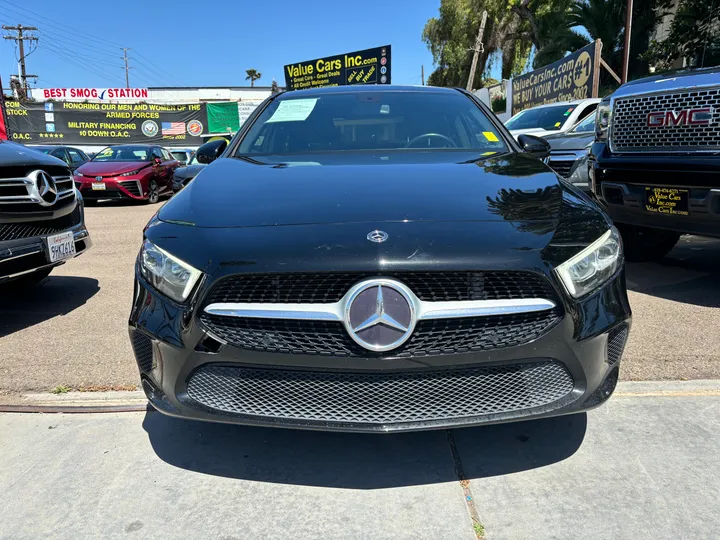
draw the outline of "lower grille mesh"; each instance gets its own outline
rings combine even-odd
[[[498,366],[449,371],[388,373],[380,374],[316,372],[243,368],[209,364],[195,372],[188,381],[187,394],[192,402],[230,414],[277,418],[307,422],[329,422],[359,424],[379,424],[434,421],[467,418],[523,410],[550,404],[568,395],[573,389],[573,379],[563,366],[550,360],[509,366]]]
[[[338,322],[240,318],[201,314],[201,321],[217,337],[235,346],[246,349],[274,353],[363,357],[382,355],[396,357],[413,357],[490,350],[519,345],[536,339],[545,333],[561,319],[560,311],[555,309],[550,311],[494,316],[420,321],[408,342],[396,350],[385,353],[374,353],[359,346],[350,338],[344,326]]]
[[[80,209],[78,205],[70,214],[53,220],[23,222],[15,223],[0,223],[0,241],[5,241],[29,238],[62,232],[67,230],[81,223]]]
[[[131,342],[138,365],[141,371],[146,372],[150,372],[153,367],[153,354],[152,343],[149,337],[138,331],[134,331],[132,334]]]
[[[611,331],[608,337],[607,348],[607,360],[610,365],[616,364],[621,358],[626,342],[628,335],[628,326],[624,324],[618,327],[617,327]]]

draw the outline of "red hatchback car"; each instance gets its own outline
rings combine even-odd
[[[162,195],[172,194],[172,180],[174,171],[180,164],[163,147],[147,145],[119,145],[106,148],[100,152],[90,161],[79,167],[74,174],[75,185],[89,205],[101,199],[115,199],[119,198],[143,200],[153,204],[158,202]]]

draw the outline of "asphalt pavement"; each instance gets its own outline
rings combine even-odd
[[[720,528],[720,460],[720,382],[620,383],[615,396],[599,409],[573,416],[479,428],[391,435],[337,434],[210,424],[168,418],[156,412],[93,414],[0,414],[0,539],[164,539],[173,537],[219,539],[468,539],[508,540],[527,539],[716,539]]]
[[[95,245],[85,254],[56,269],[47,280],[33,290],[20,294],[9,287],[0,291],[0,394],[8,395],[34,391],[47,392],[59,386],[88,390],[133,388],[139,381],[127,334],[127,320],[131,302],[134,261],[140,246],[143,227],[160,205],[108,202],[87,210],[87,223]],[[628,380],[682,379],[720,379],[720,355],[716,344],[720,342],[720,254],[720,240],[685,236],[667,258],[658,263],[627,264],[627,274],[634,319],[630,338],[621,367],[621,378]]]

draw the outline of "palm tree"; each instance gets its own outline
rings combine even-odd
[[[261,73],[254,69],[250,69],[246,70],[246,80],[250,80],[251,84],[251,87],[254,87],[254,81],[260,79],[262,75]]]

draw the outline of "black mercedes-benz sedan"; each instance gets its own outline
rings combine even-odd
[[[516,143],[487,107],[465,91],[430,87],[357,86],[285,92],[265,100],[230,143],[212,145],[198,155],[199,162],[212,163],[149,221],[139,255],[129,333],[146,394],[153,406],[165,414],[201,420],[300,428],[382,432],[474,425],[572,413],[599,405],[613,393],[630,324],[621,240],[606,215],[585,195],[561,179],[538,158],[548,157],[548,144],[541,139],[523,134]]]

